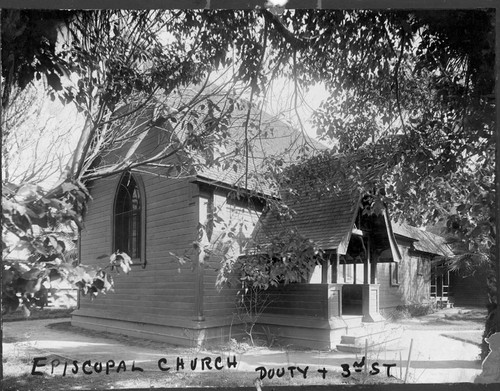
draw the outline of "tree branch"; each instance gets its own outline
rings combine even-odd
[[[406,130],[401,106],[399,86],[399,71],[402,61],[404,53],[404,47],[406,36],[404,29],[402,29],[402,34],[400,46],[400,52],[398,60],[395,67],[394,74],[395,89],[396,97],[396,101],[398,112],[400,118],[403,131],[406,135]]]

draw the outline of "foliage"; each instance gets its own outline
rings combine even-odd
[[[1,104],[5,109],[15,86],[23,88],[35,79],[45,77],[51,98],[76,105],[85,118],[78,144],[63,181],[70,184],[75,181],[92,180],[134,168],[174,176],[208,163],[228,168],[209,147],[226,143],[232,110],[231,105],[222,111],[217,103],[209,110],[211,93],[192,94],[185,100],[175,98],[187,85],[208,83],[210,73],[224,68],[250,92],[248,113],[255,99],[265,97],[270,79],[280,76],[292,81],[294,104],[302,92],[315,83],[324,83],[330,95],[316,115],[315,122],[320,136],[335,143],[334,153],[343,154],[338,169],[364,193],[374,193],[373,202],[387,204],[396,215],[418,225],[444,223],[455,236],[462,252],[477,254],[491,260],[495,241],[493,210],[494,200],[494,65],[494,35],[493,10],[397,11],[286,10],[280,15],[262,10],[54,11],[7,10],[2,13],[2,74],[5,81]],[[144,159],[137,151],[138,143],[154,127],[167,135],[154,158]],[[289,237],[291,243],[270,243],[274,254],[290,254],[289,249],[300,252],[311,245],[299,238]],[[251,121],[248,115],[243,119],[244,141],[241,145],[244,183],[248,181],[248,131]],[[269,273],[270,279],[258,275],[268,267],[255,256],[256,270],[255,281],[264,286],[274,284],[279,273]],[[327,191],[335,188],[337,182],[324,178],[316,184]],[[117,161],[102,159],[118,150],[123,158]],[[223,264],[223,270],[235,268],[246,273],[242,264]],[[179,138],[171,137],[173,127],[184,136]],[[282,171],[277,164],[272,174],[281,175]],[[283,160],[268,159],[270,167]],[[206,127],[205,119],[220,126]],[[174,165],[166,160],[181,157]],[[303,267],[302,261],[295,259],[296,267]],[[59,37],[67,38],[60,46]],[[307,165],[307,158],[297,159]]]
[[[71,137],[73,129],[68,122],[67,110],[61,107],[57,108],[65,115],[64,122],[51,116],[45,116],[41,113],[46,112],[46,96],[38,93],[43,86],[42,82],[37,82],[22,89],[16,88],[11,93],[8,106],[4,108],[1,117],[2,139],[2,182],[23,183],[39,183],[45,181],[61,172],[63,165],[67,162],[70,149],[63,146]]]
[[[202,263],[206,263],[210,260],[217,260],[218,265],[216,286],[220,290],[227,288],[236,288],[238,292],[238,300],[242,300],[249,290],[266,291],[268,288],[290,283],[304,281],[322,258],[322,252],[314,242],[293,231],[285,230],[279,233],[275,232],[263,239],[256,236],[256,232],[250,232],[247,236],[243,231],[242,222],[237,219],[232,220],[224,217],[225,204],[218,206],[216,210],[212,210],[206,221],[198,226],[197,238],[192,243],[192,247],[180,254],[172,252],[168,253],[180,264],[194,264],[198,257]],[[269,202],[265,213],[280,213],[283,218],[291,211],[279,203]],[[256,218],[260,218],[261,214],[257,213]],[[231,193],[226,197],[231,198]]]
[[[494,172],[495,150],[494,127],[495,111],[494,88],[494,10],[448,10],[443,11],[397,11],[393,12],[357,11],[338,15],[338,23],[328,26],[331,15],[327,10],[320,16],[305,15],[306,20],[315,21],[326,29],[334,30],[331,36],[340,38],[319,37],[314,44],[324,45],[324,54],[318,67],[320,76],[331,93],[315,117],[319,135],[337,141],[335,151],[342,154],[340,171],[355,182],[361,192],[376,194],[379,201],[389,206],[393,216],[417,225],[445,226],[444,232],[452,237],[454,250],[458,255],[448,262],[452,271],[486,267],[489,271],[488,282],[491,311],[497,302],[495,267],[499,263],[495,259],[495,201]],[[301,62],[303,67],[311,66],[306,60]],[[384,192],[373,191],[383,188]]]
[[[398,320],[407,318],[424,316],[430,314],[434,313],[436,310],[436,305],[433,303],[410,303],[412,304],[401,305],[397,306],[396,309],[389,314],[390,319],[397,321]]]
[[[288,230],[282,232],[274,233],[265,239],[259,238],[254,233],[254,237],[248,239],[246,244],[242,251],[233,253],[225,252],[230,255],[222,258],[216,284],[220,290],[225,286],[241,289],[241,293],[245,294],[250,288],[264,291],[271,287],[294,282],[304,281],[321,259],[322,253],[315,243],[296,232]],[[226,243],[226,246],[233,246],[235,240]]]
[[[219,290],[232,288],[236,291],[235,306],[237,318],[244,324],[244,330],[253,346],[255,345],[254,334],[256,325],[262,315],[273,300],[269,292],[270,288],[291,283],[305,281],[321,259],[322,253],[312,241],[293,231],[285,230],[279,233],[275,233],[264,240],[259,238],[254,231],[251,237],[245,239],[243,244],[236,228],[237,222],[228,223],[218,219],[223,226],[221,235],[213,235],[210,244],[206,244],[207,248],[205,252],[218,257],[220,266],[218,269],[216,285]],[[226,249],[220,253],[209,250],[213,248]],[[272,345],[273,339],[268,331],[268,343]],[[270,208],[263,213],[272,213]],[[283,210],[281,215],[287,214]]]
[[[235,36],[228,32],[239,31],[239,57],[253,56],[259,49],[245,44],[254,32],[245,24],[252,17],[244,12],[154,11],[67,11],[7,10],[2,13],[2,66],[3,85],[2,106],[21,118],[25,113],[14,105],[12,92],[25,89],[36,80],[44,78],[50,99],[58,99],[64,104],[74,104],[83,117],[79,141],[58,186],[44,194],[42,190],[27,183],[19,183],[20,190],[31,189],[31,198],[21,200],[16,187],[5,184],[12,192],[3,196],[5,218],[3,222],[3,230],[16,234],[20,246],[33,253],[35,263],[14,262],[5,266],[11,282],[29,279],[38,282],[28,292],[22,287],[11,286],[9,295],[13,303],[18,295],[26,296],[37,290],[48,275],[57,277],[75,274],[71,282],[78,283],[84,292],[90,289],[93,293],[111,288],[112,281],[107,270],[86,270],[82,265],[70,270],[70,263],[64,261],[64,248],[58,234],[48,234],[43,221],[50,217],[71,231],[75,227],[65,223],[70,220],[79,225],[88,196],[84,188],[88,181],[119,173],[133,168],[154,171],[156,175],[177,176],[193,173],[196,167],[222,164],[215,151],[223,145],[228,135],[229,121],[240,96],[234,90],[236,81],[222,82],[216,87],[208,76],[216,67],[230,64]],[[137,149],[152,128],[163,134],[154,155],[145,157]],[[124,254],[112,255],[111,266],[128,267],[128,257]],[[241,65],[239,80],[251,80],[256,70]],[[8,133],[17,136],[20,124],[10,121]],[[254,126],[247,116],[245,128]],[[196,91],[187,87],[197,84]],[[228,12],[235,17],[225,19]],[[33,232],[37,225],[42,232]],[[250,112],[251,103],[245,113]]]
[[[64,64],[57,55],[56,50],[58,38],[58,27],[62,24],[68,22],[74,12],[70,11],[32,12],[22,12],[18,10],[2,10],[2,76],[4,80],[2,92],[2,106],[4,110],[11,99],[11,93],[16,86],[24,90],[35,78],[40,79],[42,75],[46,75],[47,81],[53,89],[60,90],[62,86],[61,77],[66,71]]]
[[[73,234],[74,225],[81,226],[81,216],[85,203],[86,193],[77,183],[71,184],[64,182],[49,193],[36,186],[28,185],[18,186],[4,183],[2,189],[2,264],[3,270],[2,293],[2,314],[16,310],[21,304],[26,308],[37,303],[41,293],[64,280],[79,288],[82,293],[94,295],[112,290],[112,271],[129,273],[131,261],[126,254],[119,253],[110,255],[108,266],[98,269],[82,265],[68,251]],[[27,254],[31,255],[26,259],[17,259],[15,253]],[[62,239],[61,232],[68,232],[66,240]]]
[[[251,346],[255,346],[254,333],[256,324],[266,309],[272,302],[270,295],[264,290],[255,286],[254,287],[248,288],[243,291],[239,291],[236,297],[236,314],[238,318],[244,325],[244,331],[250,340]]]
[[[340,64],[331,75],[321,74],[333,93],[316,115],[316,123],[322,135],[337,140],[336,150],[344,155],[339,169],[354,179],[358,187],[370,193],[374,186],[384,188],[383,201],[390,206],[392,214],[418,225],[431,225],[442,222],[462,245],[462,251],[488,256],[494,242],[494,221],[491,207],[494,203],[494,141],[493,137],[495,105],[492,99],[494,71],[494,34],[492,14],[489,10],[468,11],[416,12],[394,12],[384,13],[365,11],[350,13],[336,28],[344,28],[347,36],[355,26],[366,26],[348,40],[332,44],[331,56],[326,57],[322,71],[333,60]],[[456,34],[458,28],[465,34],[458,40]],[[354,78],[361,75],[362,81]]]
[[[6,81],[2,104],[5,109],[10,103],[11,91],[18,87],[22,89],[34,80],[45,76],[50,97],[66,104],[73,103],[85,119],[73,158],[69,163],[67,176],[71,179],[90,180],[138,167],[156,165],[177,154],[187,156],[191,150],[211,150],[210,146],[220,142],[227,134],[227,118],[233,109],[235,97],[225,93],[217,100],[209,98],[221,93],[222,89],[206,91],[210,73],[220,67],[233,63],[233,50],[237,50],[239,58],[245,59],[258,54],[258,48],[248,47],[247,40],[253,39],[253,31],[246,26],[253,18],[252,14],[238,11],[204,12],[185,10],[128,11],[116,10],[88,11],[37,11],[9,10],[2,14],[2,28],[10,27],[2,36],[2,56],[9,60],[2,63],[2,74]],[[136,152],[139,143],[153,126],[160,128],[167,134],[154,156],[146,158]],[[235,81],[247,83],[254,78],[252,67],[237,62],[233,66],[239,67],[237,80],[225,82],[219,76],[215,78],[228,91],[235,87]],[[197,164],[192,158],[173,167],[189,174],[191,166]],[[198,85],[196,93],[188,95],[187,99],[178,99],[188,86]],[[118,162],[101,158],[120,149],[122,157]],[[26,42],[22,47],[15,42]],[[186,136],[179,138],[179,131]]]

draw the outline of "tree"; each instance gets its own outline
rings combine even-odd
[[[267,22],[268,44],[274,51],[269,60],[281,74],[292,79],[297,89],[304,89],[318,81],[324,82],[330,94],[314,118],[319,136],[335,142],[334,149],[321,158],[328,160],[334,156],[338,162],[337,169],[357,185],[357,192],[373,195],[372,202],[387,205],[394,216],[419,226],[444,224],[459,254],[449,262],[450,268],[487,267],[489,272],[490,319],[494,316],[497,303],[495,272],[498,262],[495,258],[495,207],[494,168],[495,154],[494,123],[495,108],[494,93],[494,10],[390,11],[285,10],[279,15],[264,12],[261,17]],[[316,184],[318,192],[329,192],[336,188],[336,178],[320,176]],[[316,160],[309,161],[306,156],[298,169],[312,176]],[[495,331],[489,322],[484,336]]]
[[[420,226],[441,224],[446,227],[446,234],[452,235],[458,255],[449,261],[451,270],[487,267],[489,271],[488,284],[491,304],[489,318],[493,318],[497,304],[495,269],[499,266],[494,253],[496,238],[494,171],[495,151],[494,128],[495,103],[494,98],[494,14],[492,10],[376,12],[360,11],[345,13],[330,11],[312,15],[305,12],[304,19],[333,33],[319,38],[313,45],[322,45],[324,53],[318,72],[332,93],[315,116],[320,135],[337,141],[336,151],[343,156],[341,170],[354,179],[362,192],[374,194],[391,209],[393,215]],[[496,330],[490,321],[485,331],[485,337]],[[301,63],[304,68],[312,66],[305,58]],[[336,16],[338,24],[326,23]]]
[[[2,56],[2,75],[6,81],[1,105],[8,104],[12,86],[24,87],[35,78],[45,75],[52,97],[77,106],[86,119],[75,154],[62,183],[77,183],[126,170],[165,162],[173,150],[182,151],[188,162],[197,163],[188,152],[196,150],[215,134],[222,136],[211,138],[215,144],[224,142],[224,119],[232,115],[232,110],[213,118],[220,127],[213,133],[191,133],[199,123],[186,113],[201,114],[203,102],[195,100],[172,107],[168,102],[178,88],[211,80],[208,73],[225,68],[249,91],[245,98],[251,105],[266,96],[269,81],[278,76],[291,81],[295,106],[302,93],[315,83],[324,83],[330,95],[315,117],[319,135],[336,143],[334,153],[344,154],[342,170],[356,181],[362,191],[375,193],[378,199],[416,224],[428,224],[443,220],[470,253],[481,254],[491,263],[494,242],[493,195],[493,142],[494,30],[491,10],[423,11],[390,11],[288,10],[278,13],[262,9],[249,11],[228,10],[48,12],[8,11],[2,13]],[[134,142],[120,144],[123,134],[137,140],[146,128],[156,125],[180,129],[191,135],[164,148],[155,161],[138,160],[134,153]],[[243,152],[244,180],[248,180],[250,108],[243,123],[244,133]],[[128,149],[123,160],[106,164],[98,157],[117,146]],[[143,111],[139,118],[153,117],[153,121],[137,127],[134,115]],[[65,45],[58,46],[58,36],[69,37]],[[274,174],[283,174],[283,168],[275,164]],[[57,26],[64,26],[58,34]]]
[[[61,238],[61,231],[69,233],[69,240],[75,230],[74,226],[81,226],[81,215],[85,206],[86,195],[82,189],[67,182],[48,192],[38,186],[26,184],[20,186],[4,183],[2,189],[2,259],[3,273],[2,296],[2,313],[13,311],[23,304],[27,309],[32,303],[43,286],[63,279],[72,283],[85,294],[112,291],[113,278],[107,269],[130,272],[131,259],[124,253],[111,254],[109,265],[93,271],[68,254],[69,247],[67,241]],[[14,250],[27,250],[31,255],[25,260],[7,257]]]
[[[43,180],[41,171],[47,168],[46,162],[34,161],[28,171],[33,173],[16,178],[5,170],[2,198],[3,214],[3,256],[14,249],[27,248],[33,255],[27,262],[4,262],[3,267],[6,278],[3,293],[4,309],[16,309],[20,296],[26,303],[27,296],[37,293],[43,281],[64,277],[79,286],[83,292],[104,292],[112,288],[112,279],[105,269],[119,267],[127,271],[130,259],[124,254],[112,254],[111,264],[100,270],[88,271],[82,266],[73,265],[64,256],[65,245],[52,232],[54,228],[63,226],[71,230],[80,225],[88,195],[84,183],[89,180],[161,161],[184,151],[185,160],[176,165],[182,171],[189,171],[189,151],[223,125],[219,121],[230,114],[230,108],[217,118],[208,96],[213,96],[214,92],[203,95],[203,89],[183,101],[178,99],[177,105],[158,99],[158,95],[171,93],[173,89],[186,84],[200,82],[208,72],[207,62],[194,58],[195,48],[184,50],[180,20],[161,12],[149,13],[131,13],[118,11],[86,12],[53,12],[9,10],[2,13],[2,49],[3,53],[2,74],[5,80],[2,99],[3,110],[4,141],[17,140],[22,136],[19,118],[26,117],[27,112],[20,109],[14,97],[25,94],[34,81],[44,76],[50,97],[60,99],[63,104],[74,104],[82,114],[83,126],[78,143],[63,175],[57,184],[47,191],[28,182]],[[203,103],[208,107],[203,116],[204,120],[210,115],[219,122],[202,133],[186,135],[183,139],[168,137],[157,156],[145,161],[134,155],[138,143],[150,128],[160,126],[170,119],[174,122],[183,123],[183,128],[194,131],[194,117]],[[159,35],[163,23],[175,20],[179,40],[173,38],[165,51]],[[103,163],[102,157],[120,148],[124,159]],[[4,150],[5,155],[15,156],[15,150]],[[191,31],[187,29],[184,37],[188,42]],[[7,181],[18,179],[17,186]],[[186,114],[187,110],[190,122],[186,125]],[[49,129],[40,130],[49,133]]]
[[[3,246],[8,252],[13,246],[29,248],[39,254],[29,271],[37,280],[47,269],[46,253],[55,251],[44,230],[49,226],[36,223],[55,213],[62,219],[80,224],[88,194],[85,188],[88,181],[130,170],[162,170],[162,175],[175,176],[191,174],[197,167],[214,165],[235,166],[230,160],[236,157],[213,154],[215,148],[225,145],[231,120],[243,119],[244,140],[235,150],[244,150],[244,183],[248,185],[250,145],[251,132],[263,123],[252,112],[257,95],[265,88],[265,77],[262,72],[267,36],[267,27],[260,28],[261,19],[255,13],[240,11],[31,11],[7,10],[2,13],[2,73],[5,82],[2,97],[4,112],[12,111],[19,116],[14,105],[13,92],[26,89],[36,80],[44,78],[51,100],[59,99],[63,105],[73,104],[82,115],[82,128],[73,154],[58,182],[48,191],[23,183],[15,185],[5,182],[7,191],[3,193],[4,221],[3,230],[16,238],[16,244]],[[136,153],[139,144],[153,128],[163,131],[165,135],[154,156],[145,157]],[[8,134],[15,138],[20,135],[17,123],[9,122]],[[241,95],[250,88],[249,103],[242,102]],[[214,74],[223,67],[233,75]],[[23,296],[22,287],[16,286],[12,292]],[[41,236],[32,230],[31,225],[41,228]],[[62,252],[57,250],[58,260],[64,260]],[[195,92],[189,91],[192,85],[198,86]],[[109,159],[112,154],[119,156]]]
[[[71,110],[71,107],[48,103],[41,91],[45,87],[39,82],[21,89],[16,89],[10,98],[10,102],[5,109],[1,119],[2,137],[2,181],[9,183],[47,183],[50,187],[50,182],[62,172],[71,155],[71,145],[69,141],[74,135],[78,125],[76,118],[76,110]]]

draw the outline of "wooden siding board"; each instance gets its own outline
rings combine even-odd
[[[186,313],[192,315],[192,309],[187,304],[192,302],[172,302],[168,301],[160,302],[144,301],[141,296],[140,300],[134,300],[129,298],[121,300],[115,298],[111,301],[107,302],[103,301],[95,304],[97,305],[101,304],[107,307],[123,308],[124,306],[128,306],[127,308],[132,311],[133,310],[139,312],[145,312],[153,310],[168,311],[168,310],[185,312]],[[141,301],[140,307],[137,305],[127,305]]]
[[[227,316],[231,317],[235,311],[236,289],[231,289],[225,288],[219,292],[216,287],[217,272],[220,266],[221,258],[214,256],[204,263],[203,297],[204,303],[204,313],[205,317],[222,317]],[[250,209],[245,206],[235,203],[227,198],[227,192],[220,190],[214,191],[213,200],[214,207],[218,208],[218,215],[222,218],[230,225],[238,226],[242,225],[243,233],[246,237],[251,237],[261,213]],[[221,226],[215,226],[212,237],[216,239],[221,231]],[[233,250],[238,253],[236,246]]]
[[[115,276],[115,293],[110,293],[91,302],[83,298],[80,306],[89,311],[101,309],[112,311],[133,309],[134,313],[154,313],[158,311],[164,313],[173,312],[179,315],[190,317],[194,316],[194,284],[197,276],[190,270],[192,265],[181,265],[172,257],[168,256],[168,251],[177,251],[181,253],[191,246],[192,238],[195,234],[197,215],[189,205],[192,201],[192,194],[188,190],[191,185],[187,180],[176,181],[143,175],[147,204],[146,212],[147,246],[146,250],[148,265],[146,269],[133,268],[129,276]],[[105,266],[108,262],[101,260],[95,260],[97,256],[110,253],[112,240],[112,218],[110,214],[113,208],[114,194],[118,181],[118,176],[104,181],[95,181],[90,189],[93,199],[89,204],[88,212],[85,216],[85,229],[82,233],[82,258],[86,264]]]
[[[422,303],[428,300],[430,296],[430,258],[424,255],[411,253],[408,247],[404,247],[400,245],[402,259],[399,265],[400,270],[399,273],[400,277],[399,286],[391,286],[390,269],[390,263],[377,263],[377,279],[380,286],[379,290],[380,294],[380,308],[385,310],[397,307],[399,305],[414,303]]]

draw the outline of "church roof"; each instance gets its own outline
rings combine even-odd
[[[413,241],[412,246],[414,250],[431,254],[449,257],[454,255],[445,238],[441,236],[428,232],[405,223],[394,223],[392,224],[395,235],[405,237],[410,239]]]

